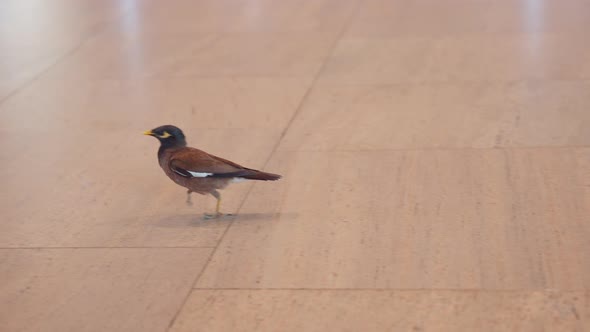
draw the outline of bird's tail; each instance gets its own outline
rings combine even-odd
[[[256,180],[269,181],[273,181],[277,180],[281,178],[281,175],[264,172],[256,170],[250,170],[249,174],[242,176],[240,176],[246,179]]]

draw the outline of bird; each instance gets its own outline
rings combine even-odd
[[[144,135],[152,136],[158,139],[160,143],[157,155],[159,164],[167,176],[177,184],[188,189],[186,204],[191,205],[191,193],[196,193],[204,195],[211,194],[217,201],[215,214],[204,213],[205,219],[217,218],[224,215],[220,212],[221,200],[221,195],[218,190],[223,189],[233,182],[239,182],[249,180],[274,181],[280,179],[281,175],[269,173],[244,167],[233,162],[192,147],[188,147],[184,133],[181,129],[173,125],[165,125],[143,132]]]

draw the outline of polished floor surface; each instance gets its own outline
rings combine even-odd
[[[590,331],[590,6],[587,0],[2,0],[0,12],[0,331],[127,331]],[[238,183],[224,192],[224,209],[238,216],[203,221],[202,214],[215,208],[212,197],[194,197],[195,206],[185,205],[185,191],[166,178],[156,162],[157,141],[140,132],[169,122],[183,128],[191,145],[255,168],[283,174],[281,182]]]

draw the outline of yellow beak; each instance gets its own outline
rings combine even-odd
[[[148,135],[153,136],[154,134],[150,131],[152,130],[148,130],[143,132],[144,135]]]

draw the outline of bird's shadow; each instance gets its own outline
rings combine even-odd
[[[227,226],[233,222],[246,222],[250,223],[263,222],[268,222],[282,220],[293,220],[297,218],[298,214],[296,213],[249,213],[226,215],[216,218],[210,219],[206,219],[203,214],[198,214],[186,214],[168,215],[164,216],[160,215],[153,215],[144,217],[148,224],[159,227],[181,228],[192,227],[207,227],[214,228]]]

